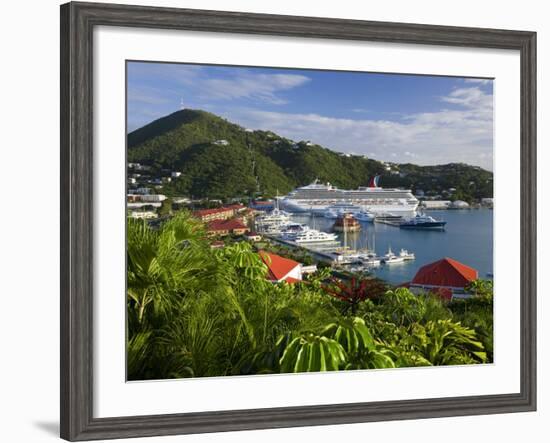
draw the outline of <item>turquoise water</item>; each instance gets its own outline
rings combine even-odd
[[[487,278],[486,273],[493,273],[493,211],[488,209],[477,210],[458,210],[430,211],[428,215],[447,221],[446,231],[405,230],[379,223],[362,223],[361,233],[347,233],[347,245],[354,249],[368,247],[372,249],[374,243],[376,255],[384,255],[390,246],[396,255],[403,248],[416,254],[415,260],[389,266],[382,266],[373,270],[374,274],[390,283],[397,284],[409,281],[413,278],[419,268],[425,264],[447,257],[455,259],[478,270],[480,278]],[[294,215],[292,219],[324,231],[330,231],[334,221],[323,217],[312,217],[305,215]],[[342,233],[340,238],[343,243],[344,237]]]

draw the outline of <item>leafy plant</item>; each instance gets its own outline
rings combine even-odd
[[[356,313],[359,304],[367,299],[373,299],[379,297],[386,289],[386,285],[378,279],[359,279],[352,277],[349,282],[345,282],[339,279],[333,278],[331,280],[331,285],[326,285],[324,288],[325,292],[331,295],[337,299],[345,302],[344,313],[349,309],[353,315]]]
[[[339,369],[346,362],[346,355],[344,349],[337,341],[324,336],[320,336],[312,333],[308,333],[299,336],[290,341],[283,354],[280,361],[281,372],[307,372],[334,371]]]

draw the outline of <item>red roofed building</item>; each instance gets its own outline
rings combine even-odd
[[[453,259],[447,257],[438,261],[426,265],[420,268],[411,282],[408,287],[414,292],[427,291],[435,293],[448,300],[454,297],[461,298],[466,298],[472,295],[464,290],[470,283],[478,278],[478,271]]]
[[[199,219],[204,222],[208,222],[214,220],[225,220],[232,217],[235,213],[234,209],[228,208],[222,207],[224,208],[218,208],[197,210],[193,212],[193,216]]]
[[[239,220],[235,219],[230,220],[214,220],[208,223],[207,228],[207,235],[218,235],[222,236],[230,234],[239,235],[245,234],[251,230]]]
[[[280,282],[284,281],[288,283],[295,283],[302,280],[302,272],[300,263],[290,259],[285,258],[275,254],[264,251],[260,251],[259,254],[261,259],[268,266],[268,273],[267,277],[270,282]]]

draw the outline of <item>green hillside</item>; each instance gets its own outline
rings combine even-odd
[[[128,134],[128,161],[142,163],[153,167],[153,174],[161,175],[163,169],[182,171],[182,176],[163,187],[163,193],[170,195],[189,195],[194,197],[225,198],[260,195],[273,196],[277,191],[283,195],[298,186],[305,185],[317,179],[348,189],[366,185],[369,177],[375,174],[382,174],[381,185],[385,187],[401,186],[433,193],[439,193],[449,188],[456,188],[455,198],[470,200],[492,196],[492,173],[477,167],[461,164],[453,164],[437,166],[420,166],[409,164],[387,164],[360,156],[347,156],[305,141],[297,143],[268,131],[250,131],[217,116],[203,111],[186,109],[170,114]]]

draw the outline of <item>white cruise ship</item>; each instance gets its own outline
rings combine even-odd
[[[282,199],[281,203],[285,210],[292,212],[306,212],[323,215],[331,205],[344,204],[358,206],[363,210],[378,215],[390,213],[402,216],[414,216],[419,203],[409,189],[383,188],[378,186],[379,175],[369,180],[369,186],[351,190],[340,189],[328,183],[322,184],[315,180],[312,184],[295,189]]]

